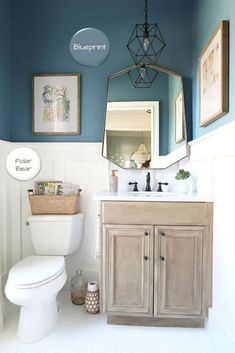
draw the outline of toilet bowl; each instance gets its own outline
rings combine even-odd
[[[21,306],[18,329],[18,337],[22,343],[32,343],[42,338],[52,330],[57,320],[58,313],[56,301],[56,296],[65,284],[67,278],[64,261],[64,257],[60,256],[29,256],[12,267],[9,273],[9,275],[5,290],[6,295],[11,302],[17,305]]]
[[[30,230],[36,254],[40,253],[40,255],[33,255],[25,258],[12,267],[9,273],[5,289],[6,296],[12,303],[20,306],[20,313],[18,327],[18,338],[23,343],[32,343],[37,341],[46,336],[54,327],[58,318],[58,311],[56,299],[59,292],[63,287],[67,278],[64,256],[76,252],[81,242],[82,234],[83,214],[69,216],[32,216],[28,218]]]

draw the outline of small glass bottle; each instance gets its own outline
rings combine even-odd
[[[87,282],[85,278],[82,274],[82,270],[77,270],[76,273],[76,275],[72,278],[71,283],[71,299],[73,304],[77,305],[81,305],[85,303],[86,293],[87,286]]]

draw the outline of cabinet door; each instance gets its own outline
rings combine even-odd
[[[162,316],[183,315],[201,315],[202,311],[202,253],[203,227],[188,227],[178,226],[176,227],[156,227],[155,238],[155,287],[155,305],[154,314]]]
[[[121,314],[127,313],[132,314],[136,313],[139,315],[152,315],[153,287],[153,227],[145,226],[104,226],[105,262],[105,300],[107,312],[117,312]]]

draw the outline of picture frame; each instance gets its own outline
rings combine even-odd
[[[222,116],[228,112],[228,67],[229,33],[229,21],[222,21],[212,36],[209,42],[199,58],[199,123],[200,127],[206,126]]]
[[[32,81],[32,89],[33,93],[32,102],[32,132],[36,135],[80,135],[80,74],[71,73],[73,74],[34,74]]]
[[[183,96],[183,92],[181,91],[177,96],[175,102],[175,143],[177,144],[183,141],[184,139],[184,109]]]

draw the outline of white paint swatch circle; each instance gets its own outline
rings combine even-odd
[[[34,178],[39,172],[41,168],[41,162],[40,158],[37,153],[33,150],[29,148],[17,148],[12,151],[11,151],[7,157],[6,162],[6,168],[10,176],[17,180],[22,181],[28,181]]]

